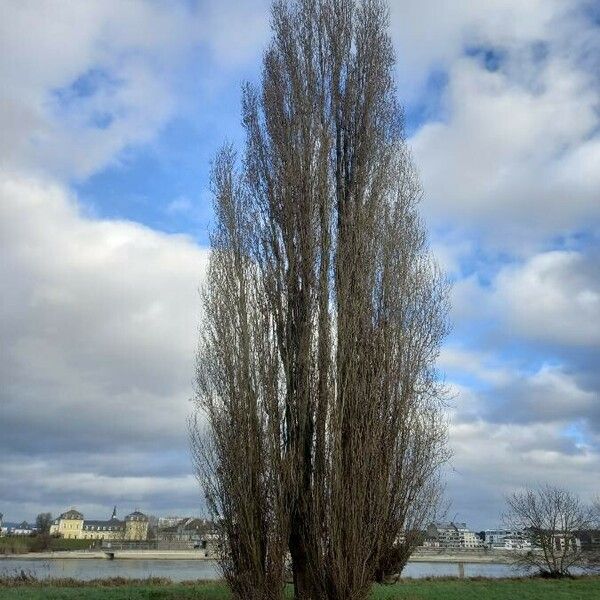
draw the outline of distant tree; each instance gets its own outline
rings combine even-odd
[[[49,513],[41,513],[37,515],[35,527],[36,527],[35,540],[31,550],[36,551],[42,551],[47,550],[50,546],[50,529],[52,522],[52,515]]]
[[[158,527],[158,517],[154,515],[148,515],[148,528],[147,539],[152,540],[156,539],[157,535]]]
[[[590,545],[588,556],[588,561],[592,570],[600,573],[600,546],[592,541],[600,536],[600,493],[594,497],[592,502],[593,522],[592,530],[590,533]]]
[[[582,550],[578,535],[593,526],[593,509],[584,504],[577,495],[559,487],[546,485],[516,493],[507,497],[508,511],[504,517],[507,528],[524,532],[529,538],[533,546],[529,552],[512,554],[514,565],[537,569],[541,575],[556,578],[568,576],[574,567],[589,568],[589,562]]]
[[[600,495],[596,495],[592,503],[593,512],[594,526],[595,528],[600,529]]]
[[[36,527],[38,535],[45,534],[49,534],[52,521],[52,517],[51,513],[45,512],[47,513],[41,513],[37,515],[36,520]]]

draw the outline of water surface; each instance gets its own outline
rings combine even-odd
[[[101,559],[66,559],[38,560],[15,558],[0,559],[0,575],[15,575],[23,571],[38,578],[72,578],[82,580],[117,577],[141,579],[151,577],[164,577],[175,581],[217,579],[221,576],[216,562],[211,560],[169,560],[117,559],[113,560]],[[417,562],[408,564],[403,573],[404,577],[421,578],[431,576],[459,576],[458,565],[454,563]],[[464,573],[466,577],[480,576],[487,577],[512,577],[522,575],[522,572],[516,572],[510,565],[498,564],[464,563]]]

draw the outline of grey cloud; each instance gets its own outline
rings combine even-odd
[[[504,268],[498,275],[495,285],[495,301],[499,307],[505,307],[507,319],[522,334],[546,341],[575,345],[600,346],[600,270],[599,251],[591,247],[585,253],[573,251],[559,251],[543,253],[533,257],[522,265]]]
[[[188,458],[185,420],[190,411],[194,354],[200,310],[198,291],[208,254],[185,237],[165,235],[132,223],[92,220],[81,215],[73,198],[60,186],[4,175],[0,182],[1,251],[0,276],[6,300],[1,309],[0,334],[3,340],[0,368],[0,450],[3,456],[0,500],[10,505],[16,503],[15,488],[27,495],[34,486],[41,505],[44,494],[57,503],[78,495],[91,504],[119,493],[132,501],[138,496],[152,505],[165,504],[169,491],[179,500],[190,493],[191,464]],[[52,468],[30,468],[39,464],[42,455]]]
[[[446,475],[449,496],[453,501],[453,510],[459,511],[463,518],[471,520],[476,527],[488,527],[498,523],[501,512],[505,509],[503,497],[517,489],[543,482],[567,487],[582,496],[588,502],[598,491],[597,478],[593,475],[600,471],[600,452],[586,446],[575,450],[565,440],[562,426],[555,424],[497,424],[480,420],[467,423],[455,423],[451,429],[450,441],[455,453]]]
[[[585,423],[590,429],[600,433],[600,406],[598,389],[586,389],[581,387],[576,377],[557,367],[545,366],[533,375],[516,377],[510,384],[494,389],[487,397],[487,415],[490,420],[497,423],[522,423],[526,424],[541,423]]]
[[[448,83],[443,96],[444,116],[421,127],[411,139],[427,195],[424,205],[434,223],[446,224],[450,221],[459,231],[480,232],[484,228],[483,245],[512,253],[529,253],[543,247],[549,236],[565,236],[580,229],[593,230],[600,222],[597,199],[599,150],[597,101],[600,85],[594,71],[588,68],[589,60],[600,61],[600,47],[588,41],[598,37],[598,25],[574,9],[579,3],[527,3],[484,3],[469,11],[463,7],[460,34],[452,27],[462,42],[447,64]],[[463,56],[464,49],[473,44],[484,49],[500,45],[504,51],[501,67],[491,72],[477,57]],[[543,60],[527,49],[543,43],[547,51]],[[573,43],[575,28],[588,43]],[[506,17],[513,15],[511,24]]]
[[[162,513],[179,509],[185,514],[192,512],[197,513],[203,508],[202,497],[195,478],[189,473],[183,474],[120,475],[116,473],[105,475],[86,469],[84,464],[77,466],[61,459],[54,461],[45,459],[27,460],[16,458],[0,465],[0,501],[6,518],[31,518],[43,508],[56,514],[73,504],[90,516],[102,516],[116,504],[122,507],[141,508],[145,511]],[[123,461],[128,460],[129,454],[120,454]],[[23,481],[26,485],[14,485]]]
[[[494,427],[510,424],[532,426],[548,424],[566,429],[573,428],[578,431],[578,443],[587,444],[591,436],[600,435],[600,386],[593,365],[579,364],[572,355],[562,364],[549,359],[536,368],[532,367],[537,359],[533,349],[522,365],[500,358],[501,347],[497,347],[498,353],[467,351],[451,346],[442,350],[440,367],[450,371],[449,384],[454,398],[452,413],[454,421],[459,424],[472,424],[482,420]],[[573,439],[566,435],[560,439],[564,453],[574,451]],[[467,377],[470,381],[469,385],[453,382],[455,377]],[[541,348],[542,356],[552,357],[551,348]]]
[[[249,2],[204,2],[196,5],[186,2],[121,2],[117,0],[95,0],[57,4],[48,0],[32,3],[3,3],[0,7],[0,34],[3,56],[11,58],[0,62],[0,77],[5,84],[0,92],[0,166],[14,170],[41,173],[63,179],[84,178],[113,163],[130,147],[152,142],[158,132],[193,100],[182,97],[182,90],[188,88],[190,61],[199,48],[208,49],[203,55],[205,62],[218,66],[219,78],[227,77],[223,72],[253,61],[259,54],[268,29],[268,11],[266,5]]]

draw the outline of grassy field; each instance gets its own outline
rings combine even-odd
[[[375,586],[371,596],[372,600],[578,600],[597,600],[600,596],[600,577],[582,577],[568,580],[516,579],[495,580],[491,579],[451,579],[407,580],[394,586]],[[0,600],[163,600],[225,600],[231,597],[223,583],[214,582],[173,584],[159,581],[127,583],[123,581],[104,582],[83,586],[79,583],[66,581],[56,585],[46,585],[42,583],[19,585],[12,585],[8,582],[0,583]]]

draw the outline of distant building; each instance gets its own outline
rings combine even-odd
[[[218,538],[215,527],[213,522],[203,519],[192,517],[181,519],[176,523],[167,527],[159,528],[156,533],[157,542],[160,548],[169,549],[197,549],[203,552],[206,557],[215,556],[217,552]]]
[[[171,526],[159,528],[157,532],[157,539],[161,541],[172,541],[201,542],[206,540],[214,531],[214,526],[212,522],[200,518],[188,517],[181,520]]]
[[[553,541],[555,549],[560,551],[564,551],[565,547],[569,548],[572,550],[580,551],[582,547],[581,539],[579,534],[575,532],[557,532],[553,534]]]
[[[482,532],[483,536],[483,541],[485,546],[491,548],[497,546],[504,546],[504,539],[512,533],[510,530],[504,529],[487,529]]]
[[[7,535],[20,535],[24,536],[33,534],[37,531],[35,526],[30,525],[25,521],[19,524],[4,521],[4,517],[3,513],[0,513],[0,537]]]
[[[12,535],[21,536],[26,536],[34,534],[36,532],[36,528],[30,525],[25,521],[16,526],[8,529],[8,533]]]
[[[429,525],[426,532],[424,546],[448,549],[473,549],[481,547],[482,543],[478,536],[472,531],[468,529],[466,523],[458,523],[451,522],[447,523],[433,523]]]
[[[163,517],[158,517],[158,529],[163,529],[167,527],[170,527],[179,523],[185,519],[185,517],[177,516],[167,516]]]
[[[85,520],[83,514],[75,509],[71,509],[60,515],[52,524],[50,530],[50,535],[58,535],[66,539],[115,540],[146,540],[148,536],[148,518],[143,513],[136,511],[126,516],[123,521],[118,519],[115,505],[111,518],[107,520]]]
[[[584,551],[589,552],[591,551],[600,553],[600,530],[587,530],[578,532],[577,536],[580,542],[581,549]]]
[[[483,532],[484,536],[484,545],[488,548],[498,550],[527,550],[532,548],[531,541],[527,535],[522,532],[503,529],[496,529],[494,530],[486,530]]]

